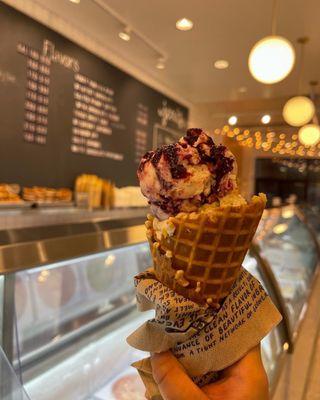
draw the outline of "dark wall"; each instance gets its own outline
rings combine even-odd
[[[139,160],[144,152],[160,144],[176,140],[187,127],[188,109],[170,99],[58,34],[4,4],[0,3],[0,161],[0,181],[25,185],[43,185],[55,187],[64,186],[72,187],[76,176],[82,173],[94,173],[113,180],[118,186],[136,184],[136,171]]]
[[[284,201],[288,198],[290,194],[296,194],[298,202],[306,202],[312,205],[318,205],[320,201],[320,159],[291,159],[281,158],[277,159],[265,158],[257,158],[255,166],[255,192],[262,192],[266,193],[269,201],[269,205],[271,206],[272,197],[276,196],[280,197]]]

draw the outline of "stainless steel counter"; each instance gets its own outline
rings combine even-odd
[[[73,207],[63,207],[53,208],[45,207],[47,208],[30,209],[32,208],[10,209],[4,209],[0,211],[0,230],[18,229],[23,228],[65,224],[73,223],[92,222],[92,221],[97,222],[100,220],[105,220],[126,219],[134,217],[142,217],[146,216],[147,208],[116,209],[112,210],[89,210]]]
[[[0,274],[7,274],[21,270],[33,268],[46,264],[55,263],[60,261],[84,256],[105,251],[110,248],[116,248],[122,246],[130,245],[146,241],[144,221],[145,221],[145,210],[144,215],[139,217],[135,212],[135,216],[130,218],[120,217],[112,219],[103,219],[93,218],[88,222],[82,222],[66,223],[58,225],[35,226],[24,228],[10,229],[0,230]]]

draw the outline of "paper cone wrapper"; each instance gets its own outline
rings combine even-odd
[[[217,310],[205,304],[201,305],[181,296],[157,280],[152,269],[143,272],[135,277],[135,282],[138,310],[142,312],[154,309],[154,316],[135,330],[127,339],[129,345],[142,351],[154,353],[158,353],[170,350],[179,361],[194,383],[201,387],[215,381],[219,378],[219,372],[232,365],[239,360],[261,341],[281,320],[281,316],[262,286],[251,274],[242,267],[238,277],[221,307]],[[132,364],[138,371],[152,399],[161,399],[159,389],[153,377],[150,359],[146,358]]]
[[[248,204],[240,206],[227,206],[214,208],[205,213],[181,213],[174,217],[170,217],[169,222],[174,225],[174,231],[172,235],[162,234],[159,241],[152,224],[149,228],[147,233],[151,250],[155,274],[158,280],[179,294],[199,304],[206,303],[213,307],[219,307],[223,299],[227,297],[233,284],[238,277],[243,260],[249,248],[266,204],[266,197],[263,193],[258,196],[254,196]]]

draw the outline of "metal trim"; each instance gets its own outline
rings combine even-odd
[[[285,303],[281,293],[280,287],[276,278],[268,261],[261,255],[261,251],[260,246],[256,243],[252,243],[250,250],[254,256],[258,259],[259,262],[262,267],[262,272],[267,278],[267,279],[271,284],[275,297],[275,299],[273,299],[280,310],[280,312],[283,317],[283,324],[282,325],[285,337],[285,341],[289,344],[289,352],[293,350],[292,333],[290,327],[289,318]]]
[[[10,363],[12,364],[13,358],[13,352],[14,330],[15,306],[15,297],[14,293],[15,287],[15,275],[4,276],[3,289],[3,319],[1,328],[2,330],[2,347]]]
[[[98,223],[86,224],[76,224],[59,226],[37,229],[18,230],[14,232],[9,231],[7,244],[0,246],[0,273],[4,275],[23,270],[35,268],[44,265],[105,251],[109,249],[141,243],[146,241],[145,230],[143,223],[144,218],[137,218],[123,221],[103,221]]]
[[[3,347],[3,336],[4,318],[4,298],[5,278],[4,276],[0,276],[0,347]]]
[[[56,342],[49,342],[48,344],[22,356],[18,359],[13,360],[12,364],[16,370],[20,367],[23,372],[37,363],[51,355],[55,352],[58,351],[69,344],[101,328],[105,327],[128,314],[136,308],[135,300],[129,303],[124,304],[118,309],[114,309],[109,313],[101,316],[80,327],[79,329],[70,332],[64,335]]]

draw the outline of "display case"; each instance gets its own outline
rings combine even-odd
[[[280,374],[281,367],[283,362],[284,354],[289,348],[289,338],[285,320],[283,320],[280,324],[269,333],[262,341],[261,346],[263,363],[267,372],[272,393],[273,392]],[[273,300],[280,312],[283,308],[282,300],[277,285],[273,285],[272,282],[268,276],[268,272],[263,260],[256,251],[254,245],[247,254],[244,260],[243,265],[254,277],[258,279],[266,291]]]
[[[2,340],[2,345],[31,400],[71,399],[102,400],[113,400],[121,398],[144,399],[144,387],[130,363],[147,355],[129,347],[126,343],[126,337],[145,320],[151,317],[152,312],[139,314],[136,310],[133,277],[152,263],[145,235],[144,218],[131,218],[125,220],[85,223],[4,231],[0,232],[0,291],[3,307],[0,313]],[[262,341],[263,360],[274,390],[286,350],[290,347],[291,336],[301,318],[316,268],[317,258],[315,244],[308,229],[293,210],[280,209],[265,212],[254,244],[245,258],[244,267],[258,278],[284,316],[283,322]],[[309,248],[309,253],[305,255],[303,248]]]
[[[111,392],[117,397],[121,389],[136,392],[135,398],[144,398],[144,388],[130,364],[142,355],[127,346],[125,339],[146,317],[136,312],[133,276],[150,266],[150,253],[145,237],[144,217],[125,220],[51,227],[46,229],[20,230],[7,232],[1,236],[3,244],[0,248],[2,277],[2,294],[5,305],[2,331],[4,335],[2,344],[31,399],[98,399],[102,389],[111,391],[107,399],[112,399]]]
[[[305,204],[299,204],[299,207],[305,218],[306,222],[310,227],[313,231],[317,239],[318,245],[319,248],[320,244],[320,210],[319,206],[312,206],[308,204],[304,203]]]
[[[297,208],[293,206],[269,209],[264,212],[255,237],[255,242],[259,248],[260,254],[266,261],[267,266],[270,270],[280,289],[282,298],[284,302],[284,312],[290,333],[291,341],[294,342],[298,332],[299,325],[302,319],[308,303],[308,297],[317,271],[318,259],[318,247],[314,236]]]
[[[30,400],[20,382],[19,382],[15,373],[6,356],[0,347],[0,398],[3,400]]]

